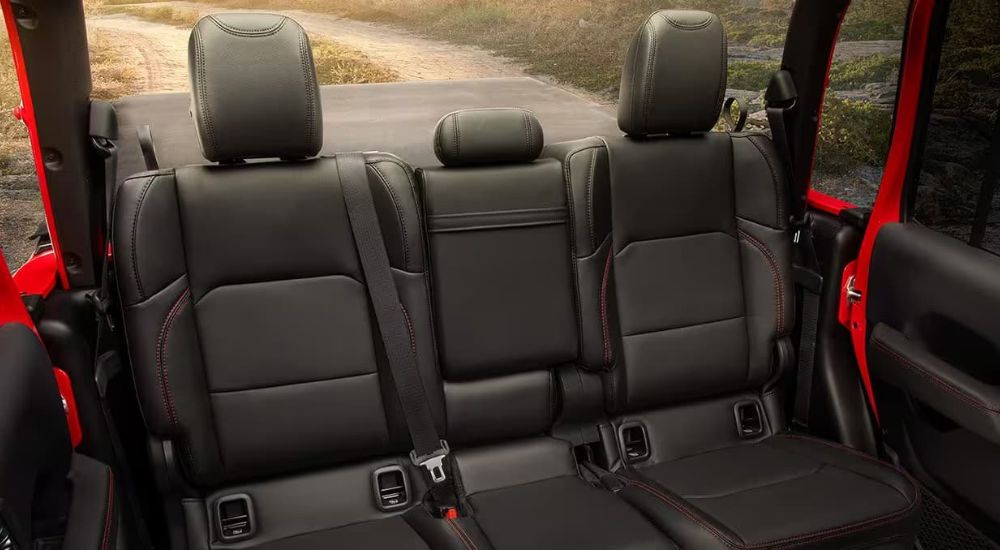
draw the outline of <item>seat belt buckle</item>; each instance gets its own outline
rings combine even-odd
[[[410,451],[410,460],[416,466],[425,468],[429,473],[434,483],[440,483],[446,480],[447,476],[444,469],[444,459],[451,452],[447,442],[443,438],[440,442],[441,447],[425,455],[417,456],[415,449]]]
[[[115,331],[116,328],[113,317],[111,314],[111,302],[110,298],[101,296],[98,291],[87,293],[86,298],[94,309],[99,321],[103,321],[111,331]]]

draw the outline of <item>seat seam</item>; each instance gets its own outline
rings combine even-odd
[[[767,263],[773,279],[775,293],[776,327],[776,333],[781,336],[784,332],[784,285],[781,279],[779,269],[775,258],[772,251],[763,243],[753,236],[741,229],[738,229],[738,233],[741,239],[751,244],[764,258]]]
[[[107,468],[108,479],[107,488],[108,495],[107,495],[105,519],[101,547],[102,550],[107,550],[111,536],[111,531],[113,514],[114,498],[114,474],[111,468]]]
[[[221,22],[213,15],[207,17],[222,30],[227,33],[235,36],[246,37],[253,37],[268,36],[276,34],[284,25],[288,18],[283,16],[278,22],[268,27],[253,28],[245,29],[238,28]]]
[[[872,339],[872,343],[886,353],[899,364],[913,371],[917,374],[929,380],[970,405],[994,415],[1000,414],[1000,408],[995,409],[988,404],[981,401],[976,397],[965,392],[943,379],[921,367],[911,360],[890,347],[880,339],[876,337]]]
[[[652,101],[653,90],[652,89],[655,82],[654,74],[655,70],[655,62],[656,45],[657,41],[655,33],[655,27],[652,23],[652,17],[647,19],[646,26],[650,29],[649,36],[649,51],[647,61],[647,68],[644,80],[649,83],[644,82],[644,102],[642,120],[642,130],[644,133],[648,131],[649,123],[649,112]]]
[[[769,487],[785,483],[801,480],[817,474],[826,468],[830,464],[823,462],[810,471],[791,477],[768,482],[723,493],[708,495],[698,495],[694,496],[686,495],[680,497],[686,500],[708,500],[722,498]]]
[[[609,278],[612,264],[613,254],[613,249],[609,246],[608,254],[605,263],[600,290],[599,300],[600,302],[600,315],[602,327],[603,352],[602,357],[605,366],[610,366],[612,359],[612,355],[610,347],[610,330],[608,316],[608,302],[607,298]]]
[[[635,486],[680,511],[683,515],[711,533],[729,547],[739,550],[753,550],[763,548],[781,548],[826,539],[857,532],[869,527],[874,527],[888,523],[900,517],[904,517],[917,508],[921,500],[920,494],[905,508],[892,513],[886,514],[836,527],[783,538],[749,544],[735,542],[697,516],[686,507],[655,488],[640,481],[632,480],[626,480],[626,484]]]
[[[159,175],[152,175],[144,186],[137,200],[136,206],[131,225],[131,244],[130,255],[131,263],[138,294],[139,301],[144,301],[146,297],[141,281],[141,278],[137,263],[137,237],[138,221],[143,204],[147,193]]]
[[[620,256],[626,252],[632,245],[658,241],[662,241],[697,237],[718,234],[736,238],[731,234],[725,231],[717,230],[708,230],[694,233],[673,235],[635,239],[631,240],[622,248],[616,252],[616,256]]]
[[[845,445],[836,444],[822,439],[811,437],[804,437],[788,433],[775,436],[787,439],[791,439],[803,441],[808,441],[820,444],[839,451],[844,452],[865,460],[877,466],[890,469],[905,478],[912,488],[914,493],[919,497],[920,492],[915,479],[907,472],[891,464],[875,458]],[[905,499],[909,499],[910,497],[892,485],[876,479],[865,476],[861,476],[875,481],[898,492]]]
[[[354,378],[370,376],[376,376],[379,372],[364,372],[366,373],[353,374],[329,378],[316,379],[274,384],[244,388],[219,390],[208,390],[209,395],[222,395],[246,392],[263,391],[277,389],[294,386],[300,386],[319,383],[332,382]]]
[[[624,338],[647,335],[657,333],[696,327],[720,323],[740,319],[745,319],[746,315],[740,314],[734,316],[718,319],[694,323],[685,325],[668,327],[644,330],[637,332],[626,334],[622,334],[623,339]]]
[[[597,155],[597,147],[592,148],[587,180],[585,189],[586,195],[586,218],[589,232],[591,248],[596,250],[597,246],[596,231],[593,216],[593,193],[595,178],[595,171]]]
[[[778,173],[769,155],[765,152],[764,148],[760,146],[755,138],[764,137],[756,135],[746,135],[746,139],[756,148],[767,165],[772,177],[772,184],[774,189],[776,204],[776,212],[777,218],[775,227],[782,228],[785,219],[783,194],[781,183],[778,177]]]
[[[158,367],[157,371],[160,384],[161,398],[171,425],[176,431],[178,424],[177,416],[172,392],[169,381],[169,375],[167,371],[167,344],[175,321],[183,307],[189,302],[190,289],[188,286],[180,295],[168,311],[162,322],[156,346],[156,363]]]
[[[446,525],[448,525],[467,549],[472,550],[478,550],[475,544],[461,526],[455,520],[445,519]]]

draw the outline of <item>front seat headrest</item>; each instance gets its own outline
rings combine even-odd
[[[434,150],[439,161],[446,166],[461,166],[506,163],[523,163],[535,161],[542,151],[544,139],[542,129],[534,114],[528,110],[516,108],[489,108],[485,109],[468,109],[451,112],[443,117],[436,125],[434,137]]]
[[[727,79],[727,50],[725,30],[719,17],[707,11],[660,10],[649,16],[633,38],[626,55],[621,81],[618,114],[619,128],[630,136],[640,137],[658,134],[685,134],[710,131],[719,119]]]
[[[189,41],[189,68],[192,94],[192,111],[204,157],[210,161],[233,161],[252,158],[301,158],[316,155],[322,147],[322,119],[320,99],[309,41],[301,26],[287,16],[259,13],[226,13],[203,17],[193,28]]]

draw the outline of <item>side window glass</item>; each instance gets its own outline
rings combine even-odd
[[[914,220],[930,228],[996,254],[1000,254],[1000,195],[997,191],[1000,168],[1000,120],[997,115],[1000,104],[1000,4],[994,0],[953,0],[950,7],[933,96],[932,104],[911,212]]]
[[[814,165],[812,185],[814,189],[860,207],[871,208],[877,193],[889,145],[899,72],[902,40],[908,9],[908,0],[855,0],[851,4],[845,17],[835,49],[820,125]]]

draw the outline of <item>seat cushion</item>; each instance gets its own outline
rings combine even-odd
[[[334,548],[359,548],[405,550],[429,550],[429,546],[424,541],[402,517],[396,516],[387,519],[358,523],[342,527],[314,532],[278,540],[255,547],[255,550],[328,550]]]
[[[911,542],[921,504],[920,492],[912,479],[889,465],[851,449],[817,439],[785,434],[754,443],[727,447],[624,473],[626,488],[619,493],[643,511],[684,547],[734,549],[783,548],[835,548],[904,547]]]
[[[536,482],[479,493],[468,498],[475,512],[475,520],[497,550],[514,549],[588,549],[601,550],[611,548],[636,550],[643,549],[673,549],[677,546],[625,503],[606,490],[593,487],[576,476],[563,476]]]

